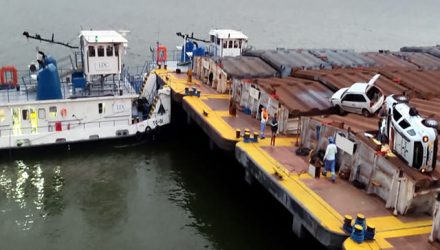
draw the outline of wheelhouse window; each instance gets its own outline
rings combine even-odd
[[[229,41],[229,48],[233,48],[233,41],[231,41],[233,40]]]
[[[108,45],[106,48],[106,56],[108,57],[112,57],[113,55],[113,47],[112,45]]]
[[[95,57],[95,47],[93,46],[88,46],[88,53],[89,57]]]
[[[101,114],[105,112],[105,108],[104,103],[99,103],[98,106],[98,113]]]
[[[210,36],[210,40],[213,44],[215,41],[215,36],[213,35]]]
[[[57,108],[56,106],[53,106],[49,107],[49,110],[50,116],[54,118],[57,117]]]
[[[234,42],[234,48],[238,48],[238,41],[236,39]]]
[[[119,55],[119,47],[118,46],[114,46],[114,54],[117,58]]]
[[[22,112],[22,120],[29,120],[29,110],[25,109],[23,109]]]
[[[239,40],[239,47],[241,50],[242,46],[242,40]]]
[[[98,57],[104,57],[104,46],[98,46],[98,50],[97,48],[98,53]]]
[[[228,44],[227,41],[223,41],[223,48],[227,48]]]
[[[41,119],[46,119],[46,110],[43,108],[39,108],[38,111],[38,118]]]

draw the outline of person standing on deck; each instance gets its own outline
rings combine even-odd
[[[332,138],[331,135],[328,139],[329,144],[328,145],[326,149],[325,156],[324,154],[325,167],[323,171],[323,175],[326,176],[328,170],[332,171],[331,172],[331,179],[333,183],[336,181],[335,168],[335,161],[337,152],[337,148],[334,142],[333,136]]]
[[[264,107],[262,107],[261,116],[260,132],[260,136],[262,140],[263,139],[265,138],[264,133],[267,121],[268,121],[268,112],[266,108]]]
[[[277,119],[276,114],[275,114],[271,122],[271,129],[272,133],[271,138],[271,146],[275,146],[275,142],[276,136],[278,132],[278,123]]]

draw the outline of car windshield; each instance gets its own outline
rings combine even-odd
[[[381,91],[377,88],[378,87],[373,86],[372,87],[368,89],[367,94],[368,99],[372,102],[374,103],[377,102],[382,95]]]
[[[342,98],[340,99],[344,98],[344,97],[347,92],[348,88],[347,88],[342,92],[341,96]]]

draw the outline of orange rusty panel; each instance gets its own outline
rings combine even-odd
[[[376,52],[367,52],[365,53],[361,53],[365,56],[374,60],[375,61],[377,66],[384,67],[399,67],[411,69],[418,69],[417,65],[398,57],[389,52],[380,53]]]
[[[277,76],[278,72],[273,68],[259,58],[255,57],[240,56],[238,57],[227,57],[219,58],[218,61],[219,64],[228,75],[234,78],[245,79],[259,78],[268,77],[272,77]]]
[[[288,77],[286,78],[278,78],[258,79],[257,84],[267,92],[270,94],[276,94],[280,102],[288,108],[290,112],[300,115],[308,115],[327,114],[330,112],[331,106],[329,99],[333,92],[320,83],[315,81],[295,78],[293,77]]]
[[[398,70],[393,70],[381,69],[380,73],[386,76],[391,79],[393,79],[397,82],[411,90],[411,95],[417,97],[426,99],[430,99],[434,97],[440,97],[440,87],[439,83],[440,75],[440,71],[432,70],[404,70],[406,69]]]
[[[414,64],[423,69],[440,69],[440,58],[438,58],[434,56],[427,53],[404,52],[395,52],[394,55]]]
[[[331,70],[302,70],[294,72],[293,75],[297,77],[310,79],[319,81],[326,85],[330,88],[335,91],[341,88],[346,87],[350,87],[353,83],[360,82],[368,82],[378,71],[373,70],[345,69]],[[385,95],[394,94],[401,94],[408,90],[408,89],[397,82],[390,80],[394,78],[389,78],[382,76],[376,81],[375,85],[382,89]]]
[[[343,129],[348,129],[349,127],[351,131],[355,133],[362,133],[366,131],[378,131],[378,125],[379,119],[374,116],[370,117],[366,117],[356,114],[351,114],[351,113],[344,116],[337,115],[319,116],[314,116],[313,118],[323,123],[337,125],[343,123]]]
[[[424,117],[431,117],[439,121],[440,121],[440,98],[430,99],[432,100],[426,100],[417,98],[413,98],[410,100],[410,104],[416,108],[420,114]]]

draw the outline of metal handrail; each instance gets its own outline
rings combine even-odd
[[[97,124],[97,128],[105,127],[109,127],[109,126],[113,127],[125,125],[131,125],[131,118],[127,118],[125,119],[118,119],[107,121],[102,121],[82,122],[77,120],[63,121],[53,121],[49,122],[54,124],[53,125],[41,126],[36,127],[38,133],[32,133],[35,128],[30,126],[19,128],[12,128],[8,126],[7,128],[3,127],[0,127],[0,137],[6,136],[10,136],[11,137],[16,136],[20,136],[28,134],[35,134],[51,132],[61,132],[66,130],[81,129],[85,130],[88,125]],[[59,131],[55,131],[55,125],[57,122],[61,122],[62,129]],[[13,132],[15,130],[19,130],[21,133],[18,135],[14,135]],[[23,131],[29,131],[28,133],[24,133]],[[5,136],[4,132],[8,132]],[[118,123],[122,121],[124,123]]]

